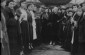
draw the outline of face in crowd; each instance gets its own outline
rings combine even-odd
[[[54,7],[52,10],[52,12],[57,13],[58,11],[58,7]]]
[[[24,2],[22,2],[21,5],[21,7],[26,9],[27,7],[26,3]]]
[[[10,3],[9,1],[8,7],[12,9],[13,9],[15,5],[13,1],[11,1]]]
[[[35,5],[34,7],[34,11],[38,12],[38,9]]]
[[[77,11],[78,8],[77,5],[74,5],[73,7],[73,11]]]
[[[72,11],[68,11],[70,12],[67,12],[67,16],[73,16],[73,12]]]
[[[31,4],[27,7],[28,9],[28,10],[32,11],[36,10],[36,7],[32,4]]]
[[[83,12],[82,9],[78,9],[76,13],[78,14],[76,15],[80,15],[78,16],[82,15]]]

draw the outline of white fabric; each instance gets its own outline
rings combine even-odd
[[[33,40],[37,39],[36,28],[36,26],[35,15],[32,10],[31,12],[30,10],[30,12],[32,16],[32,20],[33,32]]]
[[[27,14],[26,10],[22,9],[20,9],[22,14],[21,13],[23,20],[27,20]]]

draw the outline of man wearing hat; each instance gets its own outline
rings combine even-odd
[[[63,30],[64,30],[64,34],[65,38],[64,39],[64,43],[63,47],[68,51],[71,51],[71,45],[72,33],[71,26],[72,28],[71,20],[73,15],[73,11],[69,10],[66,14],[66,17],[64,17],[64,21],[63,21],[65,26]]]

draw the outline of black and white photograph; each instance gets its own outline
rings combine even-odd
[[[85,55],[85,0],[0,0],[1,6],[1,10],[0,27],[0,37],[1,51],[1,55]]]

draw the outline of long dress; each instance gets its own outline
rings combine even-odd
[[[9,41],[10,51],[10,55],[16,55],[14,54],[18,55],[19,54],[18,49],[18,42],[17,44],[18,40],[17,41],[18,33],[18,27],[17,20],[13,17],[15,17],[14,13],[15,14],[12,8],[11,10],[9,7],[6,7],[6,14],[7,12],[6,16],[6,20],[7,30]]]
[[[30,22],[27,20],[29,19],[26,9],[22,8],[19,8],[18,12],[21,14],[19,14],[20,16],[19,20],[21,20],[20,24],[21,32],[21,38],[22,48],[21,52],[22,50],[26,55],[29,49],[29,42],[31,41],[29,41],[31,37],[30,35],[31,33],[30,29],[31,31],[30,26]]]

